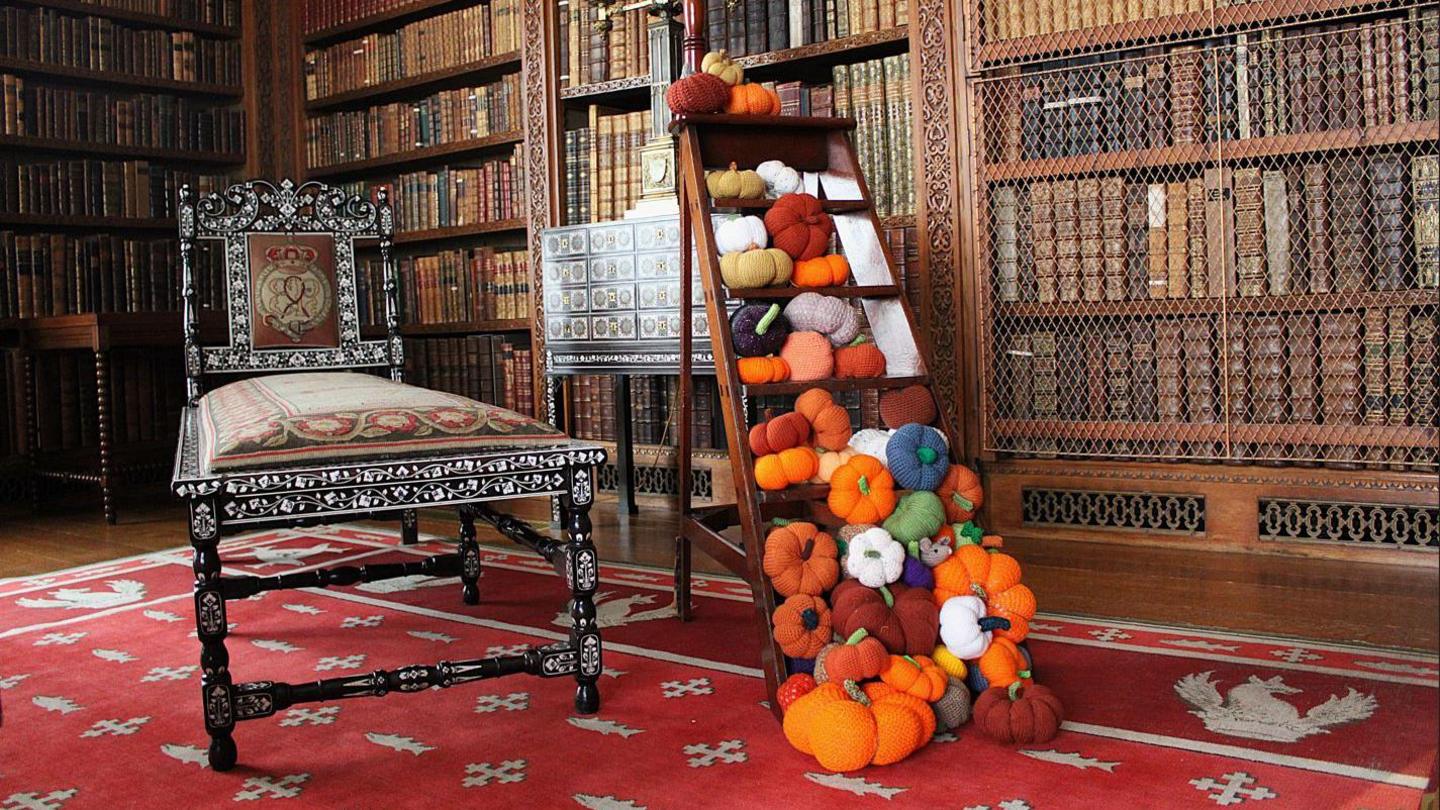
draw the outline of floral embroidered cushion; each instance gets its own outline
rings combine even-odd
[[[231,383],[204,395],[199,407],[202,460],[210,471],[346,460],[549,445],[567,441],[565,434],[550,425],[503,408],[460,396],[398,383],[379,377],[347,372],[306,372],[254,378]]]

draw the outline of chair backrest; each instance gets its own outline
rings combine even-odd
[[[399,333],[397,288],[392,246],[394,227],[393,212],[383,187],[374,202],[317,182],[296,183],[287,179],[277,184],[255,179],[197,197],[188,185],[181,188],[178,213],[182,265],[187,393],[193,404],[203,394],[205,376],[216,373],[267,372],[389,366],[391,379],[402,379],[403,349]],[[193,264],[198,240],[221,240],[229,329],[229,345],[201,347]],[[362,341],[357,301],[355,240],[377,240],[384,272],[387,337],[381,340]]]

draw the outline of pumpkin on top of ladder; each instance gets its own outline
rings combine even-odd
[[[691,509],[689,490],[690,335],[682,329],[680,406],[681,530],[676,542],[676,604],[682,618],[690,619],[690,554],[694,545],[751,584],[768,696],[791,744],[834,772],[897,762],[971,717],[973,691],[986,734],[1005,743],[1040,743],[1055,735],[1062,718],[1059,700],[1034,682],[1025,637],[1035,610],[1034,594],[1020,581],[1020,566],[972,520],[984,497],[976,474],[958,462],[956,436],[940,417],[921,339],[880,233],[880,225],[850,137],[852,119],[779,116],[733,62],[717,51],[669,90],[677,140],[682,243],[695,245],[737,498],[733,505]],[[843,403],[866,391],[878,392],[878,424],[856,425]],[[755,397],[794,397],[790,409],[748,416]],[[683,250],[681,301],[692,301],[692,255]]]

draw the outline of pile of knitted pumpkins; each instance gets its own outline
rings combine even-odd
[[[851,431],[848,414],[824,390],[812,389],[798,397],[794,412],[772,417],[751,429],[750,444],[757,457],[757,479],[764,486],[797,479],[829,483],[828,510],[846,525],[832,533],[813,523],[775,520],[764,541],[763,569],[780,602],[772,617],[772,631],[791,673],[778,692],[787,740],[827,769],[838,772],[898,762],[925,745],[937,733],[953,730],[973,718],[979,731],[1004,743],[1041,743],[1054,736],[1064,715],[1059,700],[1048,689],[1033,682],[1026,636],[1037,605],[1015,558],[1003,552],[1001,537],[988,535],[972,520],[984,497],[977,475],[967,467],[949,462],[945,434],[928,424],[936,419],[935,402],[925,387],[887,391],[881,398],[882,419],[894,428]]]
[[[667,91],[667,104],[676,115],[720,113],[758,115],[779,115],[782,103],[775,91],[763,85],[744,82],[744,70],[731,59],[724,50],[705,53],[698,71],[673,83]]]

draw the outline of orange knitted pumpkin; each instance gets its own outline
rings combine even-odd
[[[855,343],[835,349],[834,354],[834,373],[837,378],[868,378],[885,376],[886,358],[882,351],[873,343],[864,340],[862,335]]]
[[[975,664],[980,674],[990,687],[1007,687],[1016,682],[1020,682],[1029,687],[1032,683],[1029,665],[1019,647],[1010,639],[997,636]]]
[[[971,520],[976,512],[983,504],[983,490],[979,476],[972,470],[960,464],[953,464],[936,492],[945,507],[947,521],[961,523]]]
[[[677,115],[716,113],[725,108],[730,97],[730,86],[718,77],[707,73],[698,72],[675,82],[667,89],[666,98],[670,110]]]
[[[832,450],[839,450],[845,448],[853,434],[849,412],[834,402],[833,395],[821,388],[811,388],[797,397],[795,404],[795,411],[808,421],[814,434],[815,443],[820,447]]]
[[[850,274],[850,267],[846,258],[837,254],[829,254],[797,262],[793,267],[792,284],[801,287],[823,287],[844,285]]]
[[[805,444],[809,441],[811,430],[810,423],[801,415],[793,412],[769,419],[751,428],[748,437],[749,445],[752,452],[757,457],[780,452],[787,449]]]
[[[813,754],[810,744],[809,733],[809,724],[819,709],[834,701],[848,699],[843,686],[838,683],[830,682],[824,684],[820,684],[793,701],[785,711],[782,727],[787,740],[798,750],[807,754]]]
[[[927,656],[908,656],[892,655],[887,666],[879,675],[882,681],[900,691],[912,695],[928,702],[938,701],[943,696],[948,685],[948,675]]]
[[[884,701],[906,706],[921,715],[925,730],[924,738],[928,741],[935,733],[937,723],[934,713],[930,708],[928,703],[912,695],[907,694],[881,681],[875,680],[862,685],[863,690],[873,703]]]
[[[751,385],[778,382],[782,382],[789,379],[790,371],[788,362],[780,357],[746,357],[737,359],[738,372],[742,383]]]
[[[834,682],[821,685],[795,701],[785,716],[784,729],[787,738],[797,750],[814,755],[821,766],[835,772],[856,770],[870,764],[885,765],[900,761],[921,747],[933,733],[933,727],[926,722],[925,715],[933,713],[922,704],[918,706],[902,694],[886,693],[874,700],[851,681],[842,687]]]
[[[806,447],[796,447],[786,449],[778,453],[762,456],[755,461],[755,476],[757,485],[762,489],[769,491],[783,490],[789,485],[803,482],[814,476],[818,471],[818,457],[813,449]]]
[[[781,103],[777,94],[760,84],[748,83],[735,85],[729,88],[728,98],[724,111],[729,114],[752,115],[780,115]]]
[[[823,206],[817,198],[807,193],[786,194],[777,199],[764,218],[767,231],[771,237],[771,247],[780,249],[796,261],[816,258],[822,255],[828,246],[834,227],[831,217],[823,211]]]
[[[789,333],[780,351],[781,358],[789,365],[792,381],[810,381],[829,378],[833,370],[833,351],[828,338],[817,332],[804,331]]]
[[[796,521],[771,530],[765,540],[763,568],[776,592],[785,598],[797,594],[820,595],[834,586],[839,578],[838,548],[834,540],[829,534],[819,531],[813,523]]]
[[[772,617],[773,637],[785,654],[793,658],[812,658],[831,640],[832,630],[830,609],[821,597],[805,594],[795,594],[777,607]]]
[[[831,488],[827,501],[828,508],[840,519],[852,524],[879,523],[893,512],[897,501],[893,479],[882,463],[874,457],[862,454],[856,456],[835,471],[830,482]]]
[[[1021,567],[1014,557],[999,551],[987,550],[966,535],[956,536],[954,552],[932,570],[935,580],[934,595],[937,605],[941,605],[952,596],[973,595],[985,600],[988,615],[1007,618],[1011,627],[994,631],[994,636],[1022,642],[1028,634],[1029,620],[1033,618],[1037,607],[1034,592],[1021,582]]]

